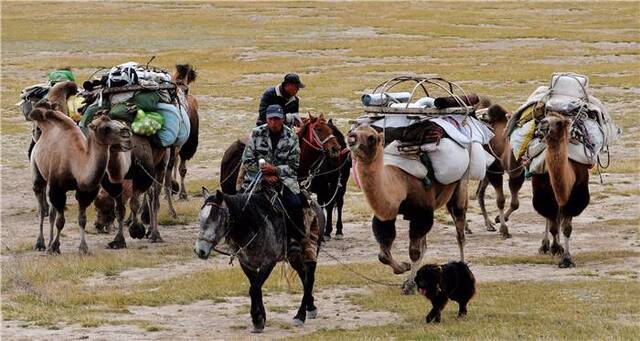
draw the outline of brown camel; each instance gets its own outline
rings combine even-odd
[[[589,170],[587,165],[574,162],[568,158],[568,152],[569,134],[572,121],[566,117],[552,111],[541,121],[539,129],[543,134],[547,146],[545,159],[545,163],[548,173],[544,174],[536,174],[532,175],[533,205],[536,211],[546,219],[546,227],[539,253],[546,253],[550,251],[553,255],[560,254],[559,267],[563,268],[575,266],[569,251],[569,241],[572,230],[572,218],[579,215],[588,206],[590,199],[588,184]],[[559,242],[559,230],[560,226],[565,237],[564,249]],[[549,246],[548,232],[553,235],[553,244]]]
[[[96,199],[95,198],[94,204],[96,211],[96,219],[94,225],[95,229],[100,233],[110,233],[114,222],[116,218],[115,214],[116,200],[103,188],[101,188]],[[122,183],[123,187],[122,197],[126,204],[132,196],[132,184],[131,180],[126,180]]]
[[[190,123],[190,129],[189,136],[184,145],[171,148],[168,169],[173,170],[165,174],[165,192],[170,214],[174,218],[178,216],[174,209],[172,199],[170,195],[178,192],[180,200],[187,200],[188,197],[184,181],[187,172],[186,163],[189,160],[195,155],[198,146],[199,128],[198,103],[194,96],[190,95],[187,87],[187,111]],[[177,84],[181,84],[188,85],[196,79],[197,75],[194,69],[188,64],[180,64],[176,66],[176,71],[172,77]],[[178,171],[181,179],[179,185],[176,181]]]
[[[64,210],[66,203],[66,192],[73,190],[77,191],[75,197],[79,204],[78,222],[80,227],[81,239],[79,249],[82,254],[89,253],[85,238],[86,209],[97,196],[100,182],[104,176],[111,154],[110,149],[112,145],[118,145],[122,148],[130,148],[130,130],[125,124],[111,119],[104,115],[98,116],[89,125],[87,138],[73,120],[67,116],[67,98],[78,91],[74,82],[63,82],[55,85],[49,93],[48,100],[36,106],[29,115],[32,120],[36,122],[42,132],[32,151],[31,166],[33,178],[33,189],[38,201],[40,214],[40,231],[35,248],[40,251],[45,250],[43,232],[44,210],[47,194],[52,207],[49,212],[50,228],[50,239],[47,251],[53,253],[60,253],[60,235],[65,223]],[[54,239],[53,232],[54,223],[58,229]]]
[[[384,165],[383,156],[383,147],[384,135],[367,125],[362,125],[349,134],[348,142],[353,158],[357,161],[356,168],[366,200],[374,212],[372,227],[374,235],[380,247],[379,261],[392,267],[395,275],[411,270],[410,276],[403,286],[403,294],[411,293],[415,288],[414,278],[426,248],[426,236],[433,224],[433,211],[445,204],[455,223],[460,256],[460,260],[464,262],[465,223],[468,181],[463,180],[447,185],[443,185],[435,181],[428,187],[419,179],[394,166]],[[391,248],[396,236],[395,220],[398,214],[403,214],[405,219],[410,221],[409,228],[410,245],[409,254],[412,264],[404,262],[398,264],[391,254]]]
[[[516,160],[512,150],[506,130],[507,123],[510,116],[509,112],[500,105],[494,104],[488,108],[487,115],[487,120],[494,130],[495,136],[491,139],[490,144],[484,148],[497,159],[488,167],[486,177],[480,182],[477,193],[477,199],[483,215],[487,231],[496,231],[493,224],[489,218],[487,212],[484,199],[487,186],[491,184],[495,191],[496,195],[496,201],[500,214],[496,217],[495,221],[500,223],[500,232],[503,238],[511,238],[506,222],[513,212],[519,208],[518,194],[525,180],[524,171],[524,167]],[[507,173],[511,199],[510,206],[506,213],[504,212],[505,200],[503,189],[503,173]]]
[[[146,235],[151,242],[162,242],[158,227],[157,218],[160,203],[159,198],[163,183],[170,185],[170,178],[168,170],[171,148],[162,148],[150,142],[148,138],[134,134],[131,139],[133,148],[130,152],[118,153],[118,159],[110,163],[107,170],[109,175],[102,184],[103,188],[116,200],[116,215],[118,222],[118,231],[113,241],[108,244],[110,248],[118,249],[126,247],[126,243],[123,232],[126,202],[121,194],[124,190],[122,185],[125,175],[132,180],[132,192],[129,204],[131,210],[130,217],[129,233],[132,238],[142,238]],[[188,66],[177,65],[177,72],[174,76],[179,86],[182,80],[190,82],[195,78],[195,72]],[[139,220],[139,213],[141,213],[141,196],[147,192],[149,213],[149,229],[145,232],[145,227]],[[194,98],[189,99],[187,95],[187,108],[189,112],[195,111],[197,116],[197,103]],[[170,212],[173,208],[169,197]],[[180,72],[187,72],[186,76]],[[195,104],[195,108],[189,107]]]

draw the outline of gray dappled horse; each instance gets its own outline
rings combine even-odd
[[[200,211],[199,220],[200,229],[194,250],[199,258],[206,259],[215,248],[223,241],[232,249],[250,283],[251,308],[250,312],[255,334],[263,331],[266,319],[266,313],[262,298],[262,286],[278,262],[286,259],[298,274],[303,284],[303,295],[301,304],[293,320],[295,325],[300,326],[304,324],[306,317],[313,318],[317,317],[317,310],[312,293],[315,279],[316,262],[303,262],[302,251],[291,251],[287,253],[287,241],[284,215],[275,210],[268,194],[276,193],[268,190],[256,191],[253,195],[244,193],[231,195],[224,194],[218,190],[214,195],[210,195],[207,189],[203,188],[204,203]],[[316,215],[320,229],[324,226],[324,216],[319,206],[310,200],[309,203]],[[318,244],[318,252],[320,247],[320,238]]]

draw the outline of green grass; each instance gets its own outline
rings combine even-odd
[[[635,339],[640,331],[640,325],[624,321],[628,318],[632,320],[640,314],[637,298],[640,293],[640,283],[597,280],[562,282],[517,282],[479,283],[476,295],[469,305],[469,315],[463,320],[456,319],[457,304],[451,301],[442,313],[442,322],[438,324],[426,324],[424,318],[430,306],[429,301],[417,296],[399,296],[396,289],[378,288],[371,294],[350,296],[350,300],[368,310],[393,312],[401,316],[402,322],[373,327],[364,327],[351,331],[323,331],[312,334],[308,339],[315,340],[364,339],[383,339],[392,338],[402,340],[426,339],[433,340],[464,339],[573,339]]]

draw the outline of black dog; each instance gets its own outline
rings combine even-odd
[[[464,262],[451,262],[441,266],[437,265],[424,265],[417,273],[415,280],[419,292],[432,302],[432,308],[426,317],[426,322],[430,323],[431,321],[440,322],[441,318],[441,313],[448,301],[450,299],[459,303],[459,309],[458,316],[461,317],[467,314],[467,304],[475,293],[475,279],[472,273],[468,267]]]

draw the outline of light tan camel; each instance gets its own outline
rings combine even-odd
[[[353,157],[357,162],[356,171],[361,181],[361,186],[367,201],[374,213],[372,224],[373,233],[380,247],[379,261],[392,267],[395,275],[411,270],[410,276],[403,285],[403,293],[408,294],[414,291],[415,285],[413,281],[426,248],[426,236],[433,224],[433,213],[435,209],[446,205],[455,223],[460,256],[460,260],[464,262],[465,223],[468,181],[464,180],[447,185],[443,185],[435,181],[428,187],[419,179],[394,166],[384,165],[383,156],[383,133],[379,133],[366,124],[357,128],[348,135],[348,142]],[[406,262],[398,263],[391,254],[391,248],[396,236],[395,220],[398,214],[403,214],[405,220],[410,220],[409,233],[410,240],[409,253],[412,264]]]
[[[569,241],[572,230],[572,218],[579,215],[588,206],[590,199],[588,184],[589,174],[588,166],[568,159],[568,152],[569,134],[572,121],[564,116],[551,111],[541,122],[539,128],[543,135],[547,146],[545,160],[548,173],[544,174],[536,174],[532,175],[533,200],[533,206],[539,214],[546,218],[546,226],[543,240],[539,252],[544,253],[560,254],[559,267],[563,268],[575,266],[569,251]],[[564,249],[559,243],[559,228],[560,226],[565,237],[565,244]],[[548,235],[549,231],[553,236],[553,243],[550,248]]]
[[[130,147],[131,130],[124,124],[110,119],[106,116],[99,116],[89,124],[87,138],[73,120],[67,116],[67,98],[78,91],[74,82],[63,82],[55,85],[48,94],[48,101],[37,105],[28,116],[36,122],[42,133],[35,145],[32,153],[31,164],[33,179],[33,189],[38,201],[40,214],[40,231],[35,248],[40,251],[45,250],[43,232],[44,210],[47,193],[51,206],[49,214],[50,226],[50,238],[48,249],[50,253],[60,253],[60,235],[65,223],[64,210],[66,203],[66,192],[76,190],[75,196],[79,204],[78,222],[80,227],[81,240],[79,249],[84,255],[89,251],[85,239],[86,209],[96,197],[110,157],[110,147],[117,144],[125,148]],[[58,229],[54,239],[53,232],[54,223]]]
[[[495,135],[485,149],[497,159],[488,167],[486,177],[480,182],[477,193],[477,199],[483,215],[487,231],[496,231],[493,224],[489,218],[487,212],[484,199],[487,186],[491,184],[496,193],[496,201],[499,213],[495,220],[496,223],[500,222],[500,232],[503,238],[511,238],[506,222],[513,212],[519,208],[519,203],[518,194],[525,180],[524,167],[519,163],[516,160],[512,150],[508,135],[505,129],[510,115],[508,111],[500,105],[495,104],[489,107],[486,115],[488,123],[492,125]],[[511,195],[510,208],[504,213],[505,199],[503,188],[503,174],[507,172],[509,188]]]

